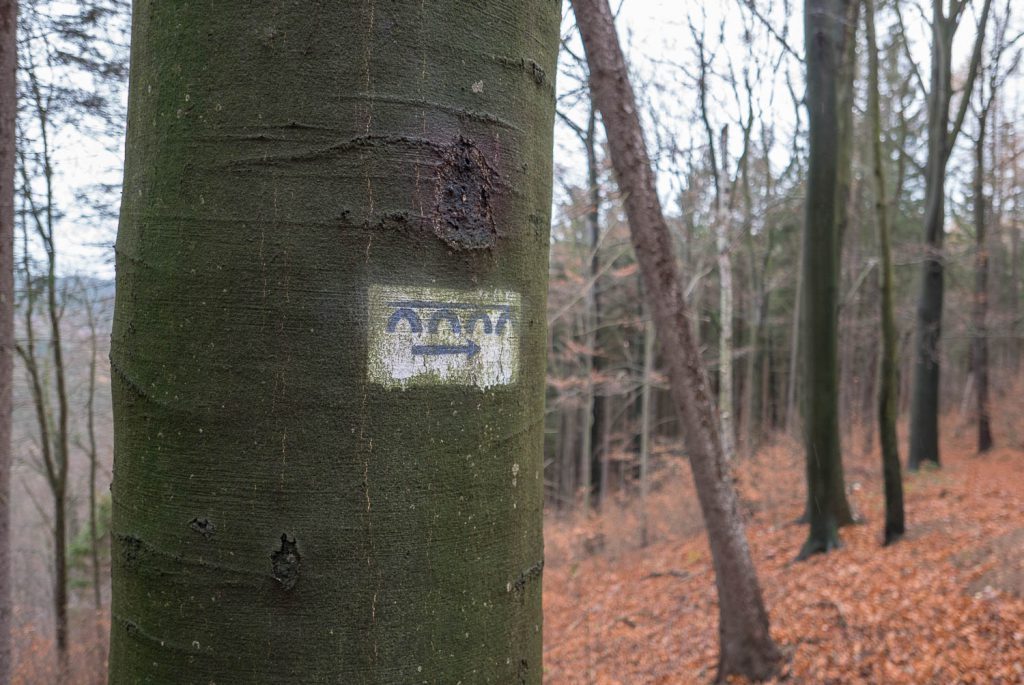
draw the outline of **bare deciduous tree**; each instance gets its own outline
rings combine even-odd
[[[573,0],[573,7],[588,60],[593,95],[606,130],[613,169],[624,200],[632,241],[657,330],[675,404],[684,428],[686,442],[710,544],[718,592],[720,625],[719,681],[733,674],[761,680],[775,673],[782,658],[769,633],[768,618],[749,551],[728,464],[724,456],[715,406],[690,322],[670,236],[655,186],[653,170],[646,148],[634,94],[607,0]]]

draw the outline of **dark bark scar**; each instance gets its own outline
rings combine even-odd
[[[436,171],[435,200],[433,222],[434,234],[452,248],[458,251],[488,249],[495,245],[498,235],[492,212],[491,197],[498,176],[488,163],[482,152],[470,140],[460,137],[450,145],[444,147],[441,151],[442,160]]]
[[[189,524],[190,529],[208,539],[213,536],[216,530],[216,525],[208,519],[196,517],[191,520]]]
[[[298,551],[295,539],[290,537],[286,534],[281,534],[281,547],[271,555],[273,576],[286,591],[294,588],[298,581],[301,556]]]

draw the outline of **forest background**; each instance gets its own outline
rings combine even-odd
[[[800,317],[803,216],[808,151],[801,6],[788,2],[681,3],[629,0],[613,4],[695,327],[721,414],[724,450],[737,466],[744,514],[750,522],[763,585],[785,587],[802,535],[785,525],[802,514]],[[21,0],[19,27],[19,137],[16,204],[18,361],[16,368],[12,538],[18,682],[44,682],[63,648],[82,680],[102,681],[108,625],[111,434],[108,351],[113,295],[112,244],[117,221],[125,115],[129,6],[120,0],[69,2]],[[654,654],[631,669],[616,664],[625,644],[614,632],[642,621],[624,608],[616,617],[574,610],[566,598],[586,593],[583,578],[604,589],[609,572],[641,590],[662,578],[694,584],[702,572],[701,521],[682,443],[600,117],[592,104],[583,50],[566,5],[560,66],[548,315],[549,335],[545,460],[548,544],[548,673],[555,682],[569,682],[580,669],[593,681],[615,672],[647,677],[687,661],[708,670],[701,637],[683,654]],[[946,562],[968,568],[970,594],[1016,597],[1017,623],[1010,622],[995,668],[1022,669],[1024,646],[1020,617],[1021,548],[1020,401],[1024,179],[1020,35],[1024,17],[1010,2],[995,0],[985,27],[984,58],[945,177],[948,201],[943,223],[946,290],[940,364],[945,470],[908,476],[910,544],[936,499],[954,508],[934,513],[935,522],[972,507],[987,522],[962,540]],[[858,37],[854,61],[849,188],[839,272],[839,402],[848,495],[867,525],[846,536],[853,564],[873,564],[881,485],[876,407],[881,356],[879,257],[865,43]],[[916,3],[882,2],[877,9],[882,146],[891,220],[901,445],[905,443],[913,377],[915,321],[921,265],[933,249],[923,241],[928,134],[929,10]],[[981,2],[967,6],[953,48],[954,88],[963,88],[981,17]],[[976,433],[988,418],[996,450],[988,476],[975,474]],[[979,319],[979,256],[985,257],[984,310]],[[827,600],[847,625],[854,609],[841,601]],[[986,373],[978,374],[977,340],[987,343]],[[785,623],[802,641],[815,639],[806,624]],[[706,580],[684,591],[699,599],[712,588]],[[983,376],[990,380],[985,411],[978,398]],[[71,635],[64,646],[56,637],[63,622]],[[67,598],[54,597],[54,583],[67,587]]]

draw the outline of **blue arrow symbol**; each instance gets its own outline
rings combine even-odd
[[[463,345],[412,345],[412,355],[436,356],[465,354],[468,360],[474,357],[481,349],[479,345],[473,341],[468,341]]]

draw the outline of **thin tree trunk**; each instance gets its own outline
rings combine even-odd
[[[752,679],[765,679],[777,672],[781,656],[769,633],[768,618],[749,551],[728,464],[723,455],[714,403],[691,326],[668,227],[661,209],[650,160],[645,147],[636,101],[607,0],[573,0],[573,6],[590,68],[591,88],[607,132],[612,164],[622,193],[633,242],[670,381],[671,392],[680,416],[712,554],[718,592],[720,649],[718,679],[738,674]]]
[[[744,448],[748,456],[753,454],[764,428],[764,401],[763,382],[765,362],[765,334],[767,314],[770,301],[770,293],[766,287],[765,280],[771,256],[772,242],[770,235],[760,271],[755,267],[756,262],[753,247],[753,237],[749,229],[753,211],[749,197],[749,178],[744,173],[744,185],[747,198],[746,220],[748,228],[746,237],[748,246],[752,295],[749,309],[750,313],[748,351],[748,357],[746,365],[744,389]]]
[[[743,448],[747,456],[753,456],[763,428],[759,421],[761,412],[758,406],[761,396],[761,383],[758,369],[763,365],[762,350],[764,330],[763,311],[762,307],[765,297],[759,287],[751,299],[750,308],[751,318],[748,327],[749,340],[747,346],[747,359],[744,373],[743,428]]]
[[[962,428],[966,428],[971,421],[972,415],[970,408],[972,398],[976,396],[974,388],[975,384],[975,375],[973,369],[968,368],[959,405],[959,417],[956,426],[956,435],[960,435]]]
[[[730,253],[732,226],[730,209],[719,212],[716,221],[716,246],[720,285],[719,383],[719,411],[720,415],[723,453],[728,460],[733,460],[735,453],[734,394],[733,360],[734,344],[734,330],[732,261]]]
[[[972,342],[972,366],[976,381],[976,412],[978,453],[988,452],[993,446],[989,400],[989,380],[987,326],[989,257],[986,239],[986,218],[984,189],[985,157],[985,146],[989,108],[983,108],[978,119],[978,139],[975,146],[975,169],[973,187],[973,201],[976,241],[974,299],[972,316],[974,331]]]
[[[653,321],[648,320],[645,325],[643,373],[641,396],[641,431],[639,463],[640,497],[641,546],[647,546],[649,542],[647,503],[649,491],[649,468],[652,434],[652,397],[651,384],[654,371],[656,336]]]
[[[618,466],[620,492],[625,492],[626,476],[635,481],[639,476],[639,459],[641,436],[640,425],[642,421],[642,378],[639,386],[640,390],[632,394],[632,398],[628,401],[629,409],[626,429],[630,438],[624,447],[630,456],[630,463],[620,462]],[[632,356],[627,354],[627,364],[632,368],[638,366],[642,369],[646,337],[646,322],[650,318],[645,303],[646,299],[643,288],[642,276],[638,271],[636,275],[637,287],[636,301],[634,305],[637,322],[636,331],[631,337],[630,350],[637,350],[638,358],[634,361]]]
[[[575,507],[577,494],[574,476],[574,460],[578,458],[576,446],[578,430],[577,425],[577,411],[562,411],[562,425],[560,457],[561,464],[559,490],[559,509]]]
[[[860,403],[859,417],[862,417],[863,430],[861,455],[870,455],[874,448],[878,426],[877,415],[877,402],[881,369],[881,348],[883,344],[880,327],[877,332],[873,330],[868,331],[867,349],[864,350],[865,357],[863,361],[863,391],[859,399]],[[863,318],[870,320],[871,310],[880,311],[881,305],[880,286],[875,292],[865,293],[868,305]],[[878,278],[883,277],[879,271]]]
[[[68,646],[69,648],[67,577],[67,505],[65,493],[54,493],[53,499],[54,509],[53,532],[54,556],[53,599],[55,618],[57,656],[61,673],[66,677],[68,673]]]
[[[1021,349],[1024,344],[1024,336],[1020,336],[1021,324],[1020,304],[1021,300],[1020,274],[1021,244],[1020,227],[1013,223],[1010,231],[1011,255],[1010,282],[1008,286],[1012,305],[1010,310],[1012,325],[1010,332],[1010,339],[1009,348],[1012,369],[1015,375],[1019,370]],[[1020,162],[1015,160],[1012,166],[1012,186],[1015,190],[1014,206],[1019,209],[1024,198],[1024,193],[1019,174]]]
[[[46,311],[50,332],[50,347],[53,363],[53,373],[57,405],[54,452],[57,462],[57,479],[53,490],[54,516],[54,596],[56,645],[61,671],[66,673],[68,666],[69,633],[68,616],[66,527],[67,523],[67,486],[70,461],[69,430],[69,410],[61,326],[61,308],[58,303],[57,290],[57,254],[54,234],[55,230],[53,188],[53,172],[47,132],[48,125],[44,116],[40,118],[46,188],[46,221],[43,239],[47,257],[47,270],[45,283],[46,297]]]
[[[869,66],[868,107],[872,138],[876,220],[878,229],[880,261],[879,279],[880,291],[881,354],[878,396],[878,428],[882,457],[885,504],[884,542],[889,545],[905,534],[905,524],[902,480],[896,424],[898,413],[898,335],[894,311],[894,292],[890,231],[881,128],[878,51],[875,24],[874,0],[865,0]]]
[[[20,168],[23,179],[25,201],[38,239],[46,257],[46,270],[41,282],[46,305],[44,311],[50,334],[48,349],[53,363],[53,389],[48,388],[49,379],[43,377],[37,356],[35,334],[35,296],[36,280],[33,275],[27,225],[24,229],[26,253],[23,262],[27,302],[25,317],[27,345],[18,351],[27,364],[39,433],[42,456],[54,509],[52,540],[54,546],[53,593],[56,650],[59,670],[64,678],[68,665],[68,612],[66,538],[67,512],[67,487],[70,462],[69,411],[61,327],[62,309],[58,302],[56,227],[54,189],[53,152],[50,145],[51,123],[47,100],[40,87],[35,65],[29,61],[25,69],[29,86],[30,111],[38,127],[40,148],[38,155],[42,170],[45,193],[42,206],[36,201],[26,159],[22,157]],[[53,418],[50,403],[51,391],[57,398],[57,415]]]
[[[585,469],[581,469],[581,483],[588,493],[583,499],[584,514],[592,504],[594,463],[598,460],[600,452],[596,436],[606,410],[607,399],[596,395],[594,374],[603,368],[603,352],[600,348],[600,298],[598,284],[601,266],[599,253],[600,241],[600,205],[601,199],[599,181],[596,139],[597,109],[591,104],[584,140],[587,158],[587,173],[588,183],[587,194],[586,231],[589,242],[587,265],[590,286],[585,295],[587,335],[587,394],[586,411],[582,432],[581,466],[586,461]]]
[[[590,487],[590,462],[593,450],[591,445],[592,439],[591,425],[593,421],[595,400],[595,385],[593,381],[593,352],[592,317],[583,317],[589,329],[586,336],[587,344],[583,368],[585,379],[584,400],[582,408],[582,419],[578,430],[575,425],[571,429],[580,433],[580,448],[578,454],[573,455],[579,465],[580,485],[588,491]],[[585,514],[590,506],[590,496],[584,496],[581,503],[582,509]]]
[[[933,0],[931,88],[928,98],[928,158],[926,166],[924,227],[926,254],[924,260],[917,314],[916,349],[911,400],[909,468],[915,471],[923,462],[940,463],[938,414],[940,407],[940,346],[944,293],[943,241],[945,229],[945,179],[948,160],[960,131],[971,99],[979,67],[984,37],[992,0],[985,0],[965,85],[961,92],[961,102],[955,119],[951,119],[952,85],[952,47],[955,34],[963,15],[957,11],[946,17],[942,0]]]
[[[47,302],[54,367],[53,371],[57,400],[56,452],[59,462],[58,486],[54,496],[54,534],[55,562],[54,595],[57,651],[63,670],[67,668],[69,641],[67,580],[67,519],[67,486],[70,454],[69,441],[69,410],[60,321],[60,308],[57,301],[56,262],[56,252],[51,250],[47,280]]]
[[[582,497],[581,506],[585,516],[592,506],[593,488],[593,460],[595,451],[592,446],[592,425],[595,415],[595,408],[596,404],[592,403],[588,412],[584,417],[585,429],[583,439],[585,449],[581,449],[579,455],[579,487],[582,491]]]
[[[54,508],[54,514],[51,538],[54,548],[52,575],[53,590],[52,598],[58,666],[63,679],[67,665],[67,608],[65,506],[66,467],[60,461],[60,439],[54,435],[51,409],[47,398],[46,381],[36,350],[38,346],[35,329],[36,297],[30,263],[31,259],[28,236],[28,227],[24,227],[23,268],[26,287],[26,303],[24,309],[24,319],[26,344],[15,348],[23,360],[29,377],[31,398],[37,425],[42,463]],[[38,218],[38,213],[33,209],[32,213]]]
[[[733,201],[734,183],[730,180],[728,170],[728,127],[723,127],[719,145],[720,157],[715,171],[717,175],[716,191],[715,234],[716,257],[719,275],[719,348],[718,353],[719,371],[718,406],[720,418],[723,456],[728,460],[735,458],[735,415],[733,358],[734,354],[734,294],[731,250],[733,237]],[[709,129],[709,145],[714,146],[714,138]],[[702,94],[702,109],[706,106]]]
[[[806,258],[804,253],[807,251],[806,230],[801,231],[799,243],[799,260],[796,272],[796,282],[793,313],[792,314],[790,341],[790,351],[787,378],[785,422],[785,432],[789,435],[793,435],[796,429],[798,390],[801,378],[798,364],[802,350],[801,341],[801,319],[804,314],[804,271],[802,266]]]
[[[95,398],[96,392],[98,332],[92,295],[86,294],[86,310],[89,335],[90,353],[86,410],[87,445],[89,464],[89,523],[94,605],[96,609],[102,609],[102,598],[96,490],[96,484],[98,465],[98,456],[95,426]]]
[[[556,59],[559,43],[560,5],[545,0],[399,3],[180,3],[135,1],[123,205],[116,247],[117,287],[111,355],[115,445],[110,682],[530,683],[542,682],[541,588],[546,309]]]
[[[11,681],[13,661],[12,640],[13,619],[10,534],[12,446],[11,442],[14,335],[14,237],[14,212],[15,136],[17,106],[16,91],[17,50],[16,46],[17,0],[0,0],[0,685],[6,685]]]
[[[740,177],[731,180],[729,172],[728,126],[722,127],[717,145],[709,116],[707,103],[710,60],[705,54],[704,34],[694,32],[700,64],[698,82],[700,112],[707,140],[709,161],[714,178],[714,211],[713,226],[719,281],[718,381],[718,411],[720,419],[723,453],[728,461],[734,459],[736,434],[734,388],[734,293],[731,249],[733,237],[734,195]],[[750,142],[749,128],[746,128],[740,166],[742,172]]]
[[[780,419],[777,376],[777,371],[775,363],[775,336],[768,331],[764,337],[764,362],[761,368],[761,416],[760,421],[762,426],[776,430],[780,425]]]
[[[609,476],[611,445],[611,434],[614,421],[614,410],[613,397],[606,397],[604,402],[606,414],[602,426],[600,457],[598,474],[597,503],[599,510],[604,510],[609,491]]]

